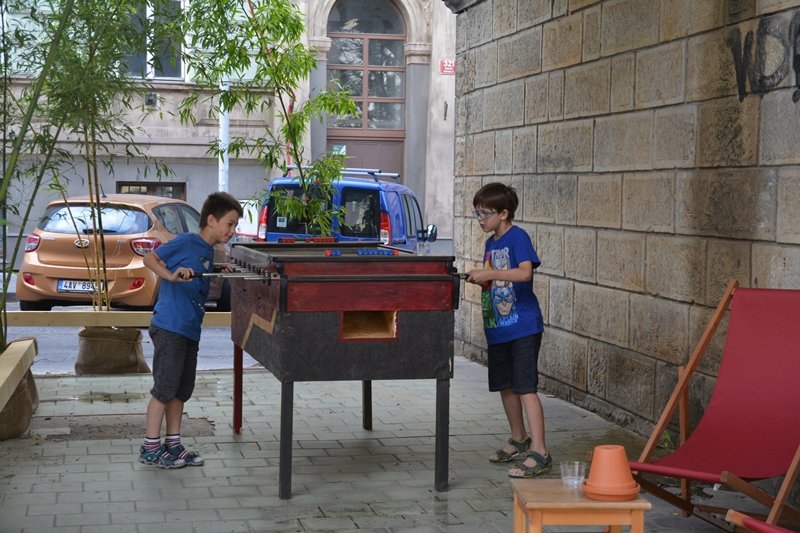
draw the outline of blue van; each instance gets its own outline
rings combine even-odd
[[[336,189],[333,198],[334,208],[344,207],[344,218],[335,217],[333,221],[333,236],[341,241],[379,241],[384,244],[413,251],[419,251],[419,243],[432,242],[436,239],[437,229],[435,225],[424,226],[421,212],[416,198],[412,191],[403,185],[378,179],[382,177],[397,178],[397,174],[383,173],[376,169],[356,169],[348,168],[343,170],[342,177],[335,182]],[[278,215],[268,193],[264,198],[259,217],[257,240],[271,242],[287,237],[302,238],[309,237],[302,222]],[[290,194],[300,189],[297,180],[288,175],[271,180],[269,191],[282,190]]]

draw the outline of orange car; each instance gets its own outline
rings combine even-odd
[[[199,231],[200,213],[185,201],[154,196],[127,194],[103,195],[100,207],[105,253],[109,295],[112,306],[140,308],[153,308],[158,292],[158,277],[143,264],[143,257],[180,233]],[[17,277],[16,294],[22,310],[49,310],[55,305],[91,305],[94,288],[86,263],[93,264],[95,247],[93,214],[87,195],[51,202],[36,229],[25,241],[25,254]],[[230,290],[228,284],[216,278],[211,286],[209,301],[217,301],[216,311],[230,311]],[[220,245],[215,250],[215,263],[224,263],[227,259],[227,247]]]

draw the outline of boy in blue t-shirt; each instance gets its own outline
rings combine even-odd
[[[483,264],[484,268],[470,271],[466,281],[482,285],[481,301],[485,333],[488,345],[488,374],[490,391],[499,391],[510,428],[511,436],[504,447],[496,451],[488,460],[497,463],[505,463],[520,459],[524,460],[507,472],[512,477],[533,477],[548,470],[553,463],[545,443],[543,408],[537,394],[538,382],[538,356],[543,330],[543,319],[538,300],[533,291],[533,272],[541,263],[527,233],[512,223],[519,202],[515,189],[499,182],[484,185],[473,198],[474,213],[484,233],[494,233],[486,242]],[[523,415],[523,407],[529,425],[531,437],[527,436]]]
[[[188,451],[180,443],[180,429],[184,403],[191,397],[194,387],[201,327],[210,285],[209,278],[193,277],[195,273],[213,272],[214,245],[227,242],[234,235],[236,226],[243,213],[240,203],[232,196],[222,191],[210,194],[202,206],[200,217],[200,233],[182,233],[144,257],[144,264],[161,278],[158,297],[151,322],[150,333],[154,348],[153,369],[154,384],[147,410],[147,423],[146,436],[140,451],[139,462],[164,468],[179,468],[187,465],[200,466],[205,462],[197,453]],[[166,439],[163,445],[160,439],[161,426],[166,417]]]

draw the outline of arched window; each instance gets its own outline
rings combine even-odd
[[[404,22],[397,8],[389,0],[342,0],[333,7],[328,20],[327,32],[333,43],[327,57],[327,71],[328,83],[349,91],[359,110],[359,116],[329,117],[328,128],[349,130],[354,133],[358,130],[403,130],[405,113],[405,69],[404,46],[406,34]]]

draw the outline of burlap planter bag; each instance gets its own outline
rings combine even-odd
[[[144,358],[142,348],[142,334],[140,330],[135,328],[100,327],[84,327],[79,333],[79,341],[78,354],[75,365],[75,375],[104,374],[149,373],[150,369]]]
[[[33,374],[31,369],[29,369],[26,374],[25,380],[27,381],[27,391],[31,400],[32,410],[33,414],[37,411],[39,404],[39,398],[38,389],[35,382]]]
[[[8,402],[0,413],[0,441],[18,437],[27,431],[29,427],[34,409],[28,387],[28,379],[22,378]]]

